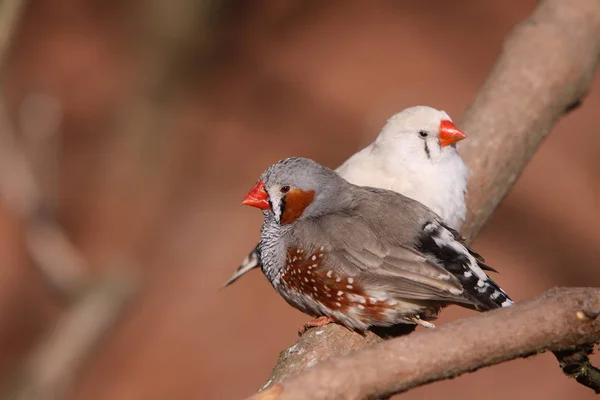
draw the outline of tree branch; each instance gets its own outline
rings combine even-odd
[[[255,400],[273,399],[282,400],[319,399],[374,399],[402,392],[414,387],[438,380],[449,378],[487,366],[519,357],[524,357],[548,350],[557,350],[592,344],[600,339],[600,289],[588,288],[563,288],[552,290],[534,299],[522,302],[512,307],[496,310],[450,323],[433,330],[422,331],[388,341],[348,357],[341,357],[329,360],[307,370],[252,397]]]
[[[13,126],[3,98],[0,92],[0,200],[5,208],[21,220],[28,252],[32,262],[51,289],[68,303],[68,308],[0,387],[0,398],[25,400],[34,399],[62,398],[78,377],[83,367],[110,332],[137,291],[139,280],[136,262],[122,259],[135,258],[129,254],[114,256],[119,261],[102,264],[102,274],[94,273],[88,261],[70,240],[55,216],[58,200],[59,155],[61,110],[58,102],[48,96],[32,95],[23,103],[20,125]],[[142,185],[140,181],[166,182],[166,168],[158,167],[140,154],[153,144],[160,143],[159,152],[167,146],[157,141],[163,128],[159,122],[165,119],[166,92],[172,90],[172,82],[180,77],[182,49],[195,39],[193,33],[198,19],[210,20],[208,9],[215,1],[196,2],[192,0],[180,0],[175,2],[152,1],[139,9],[135,19],[138,29],[132,29],[138,51],[140,68],[135,87],[122,112],[119,126],[118,145],[112,153],[112,161],[102,173],[103,177],[108,169],[109,180],[116,181],[127,171],[147,202],[153,195],[148,193],[150,185]],[[5,0],[0,3],[0,71],[2,70],[24,7],[25,0]],[[209,47],[210,31],[202,26],[198,31],[203,34],[202,41]]]
[[[531,157],[560,117],[580,104],[588,91],[600,54],[600,8],[595,0],[576,0],[569,2],[558,0],[544,0],[530,17],[516,26],[505,40],[502,51],[486,82],[479,92],[475,100],[460,120],[459,126],[470,136],[460,151],[472,170],[468,191],[468,217],[462,232],[469,241],[473,239],[516,180]],[[292,347],[282,352],[269,380],[263,389],[315,364],[335,356],[343,356],[371,346],[381,340],[371,333],[364,337],[332,324],[323,328],[310,330]],[[544,302],[538,300],[528,303],[528,307],[538,304],[543,307]],[[522,312],[523,307],[516,307],[509,313]],[[481,360],[480,366],[489,365],[490,360]],[[407,340],[412,341],[417,335],[411,335]],[[339,372],[352,367],[345,365]],[[438,379],[448,375],[442,374]]]
[[[516,26],[506,38],[499,58],[475,100],[460,120],[459,126],[470,135],[460,150],[473,171],[468,188],[468,206],[469,214],[463,230],[469,239],[474,238],[494,210],[515,182],[525,166],[559,118],[581,103],[588,91],[600,56],[600,8],[595,0],[577,0],[569,2],[558,0],[547,0],[542,2],[530,17]]]
[[[92,278],[86,287],[53,327],[45,335],[31,351],[18,368],[9,378],[0,392],[1,398],[15,400],[59,398],[73,385],[81,369],[122,314],[137,289],[137,277],[133,274],[127,274],[127,266],[108,271],[101,276]]]
[[[26,0],[3,0],[0,5],[0,66],[4,66],[12,44],[12,40],[26,4]]]
[[[585,345],[572,349],[556,351],[554,353],[559,362],[564,374],[575,379],[577,382],[594,390],[596,394],[600,394],[600,370],[591,364],[588,355],[593,352],[593,345]],[[579,318],[597,318],[597,315],[587,315],[582,312]]]
[[[17,137],[12,126],[3,100],[0,95],[0,199],[6,209],[22,220],[27,247],[33,263],[50,288],[63,299],[71,303],[67,311],[30,353],[17,369],[0,388],[0,398],[18,399],[22,400],[45,398],[62,395],[73,381],[77,373],[92,352],[112,327],[137,289],[137,280],[129,265],[119,268],[111,269],[99,277],[91,276],[87,261],[72,243],[53,215],[54,207],[51,194],[56,188],[57,165],[53,162],[58,160],[56,153],[58,133],[55,129],[45,130],[41,128],[48,122],[43,116],[51,116],[38,107],[32,117],[37,123],[34,130],[22,129],[22,135]]]

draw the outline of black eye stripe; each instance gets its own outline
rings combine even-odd
[[[280,203],[280,218],[282,218],[285,212],[285,196],[282,196]]]

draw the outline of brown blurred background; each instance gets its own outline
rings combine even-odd
[[[410,105],[425,104],[445,110],[456,120],[471,102],[497,57],[504,35],[535,8],[534,0],[509,3],[501,0],[353,1],[229,1],[207,11],[200,3],[183,12],[175,8],[195,2],[47,0],[31,2],[25,9],[3,77],[4,92],[14,127],[22,129],[24,104],[35,94],[51,95],[61,106],[58,220],[96,273],[124,259],[135,259],[140,278],[140,292],[105,341],[96,349],[69,392],[68,399],[239,399],[261,388],[281,351],[295,341],[297,329],[308,319],[278,297],[258,270],[223,291],[219,288],[257,241],[262,214],[239,204],[265,166],[287,156],[302,155],[334,168],[373,139],[388,116]],[[600,286],[600,112],[600,84],[596,83],[582,107],[560,121],[473,245],[501,274],[497,280],[519,302],[557,285]],[[27,255],[22,224],[3,206],[0,215],[0,376],[5,380],[34,345],[68,308],[49,288]],[[563,376],[554,358],[547,354],[504,364],[413,390],[401,398],[491,399],[592,399],[592,392]],[[453,306],[444,312],[440,323],[473,314]]]

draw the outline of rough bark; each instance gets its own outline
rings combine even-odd
[[[505,39],[501,53],[487,80],[457,125],[470,136],[461,146],[460,151],[472,170],[468,191],[468,216],[462,233],[471,241],[512,186],[536,150],[560,117],[580,105],[589,89],[600,54],[600,7],[596,0],[576,0],[569,2],[558,0],[543,0],[530,17],[516,26]],[[372,334],[362,337],[334,324],[323,328],[310,330],[292,347],[282,352],[270,378],[264,389],[319,362],[335,356],[343,356],[371,346],[381,340]],[[479,367],[490,364],[490,360],[481,359]],[[523,311],[523,307],[516,307],[510,314]],[[527,305],[539,304],[540,299]],[[406,341],[415,339],[412,334]],[[406,390],[395,386],[395,390]],[[496,355],[494,361],[502,358]],[[520,356],[514,352],[512,357]]]
[[[468,205],[469,215],[463,230],[466,236],[472,240],[514,183],[547,134],[561,117],[581,104],[590,87],[600,53],[600,8],[596,0],[578,0],[566,2],[558,0],[547,0],[542,2],[530,17],[516,26],[505,39],[502,51],[491,73],[472,104],[459,121],[459,125],[469,136],[460,149],[472,170],[468,190]]]
[[[411,388],[441,379],[445,379],[501,362],[550,350],[554,351],[593,344],[600,339],[600,289],[592,288],[563,288],[552,290],[531,300],[525,301],[511,307],[480,314],[476,317],[463,319],[441,326],[434,330],[425,330],[381,343],[372,348],[350,356],[333,358],[305,371],[254,396],[254,400],[276,399],[280,400],[321,399],[375,399],[405,391]]]
[[[564,374],[575,379],[577,382],[594,390],[596,394],[600,394],[600,369],[593,366],[590,361],[588,356],[593,352],[593,345],[584,345],[576,347],[577,348],[555,351],[554,353],[558,360],[561,368]],[[587,316],[596,318],[598,316]]]

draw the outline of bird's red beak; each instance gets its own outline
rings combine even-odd
[[[440,124],[439,132],[440,142],[441,148],[455,143],[467,137],[464,133],[459,130],[451,121],[447,120],[442,120]]]
[[[251,190],[246,196],[242,202],[242,204],[254,207],[265,210],[270,210],[270,206],[268,200],[268,195],[264,188],[264,184],[262,180],[259,180]]]

